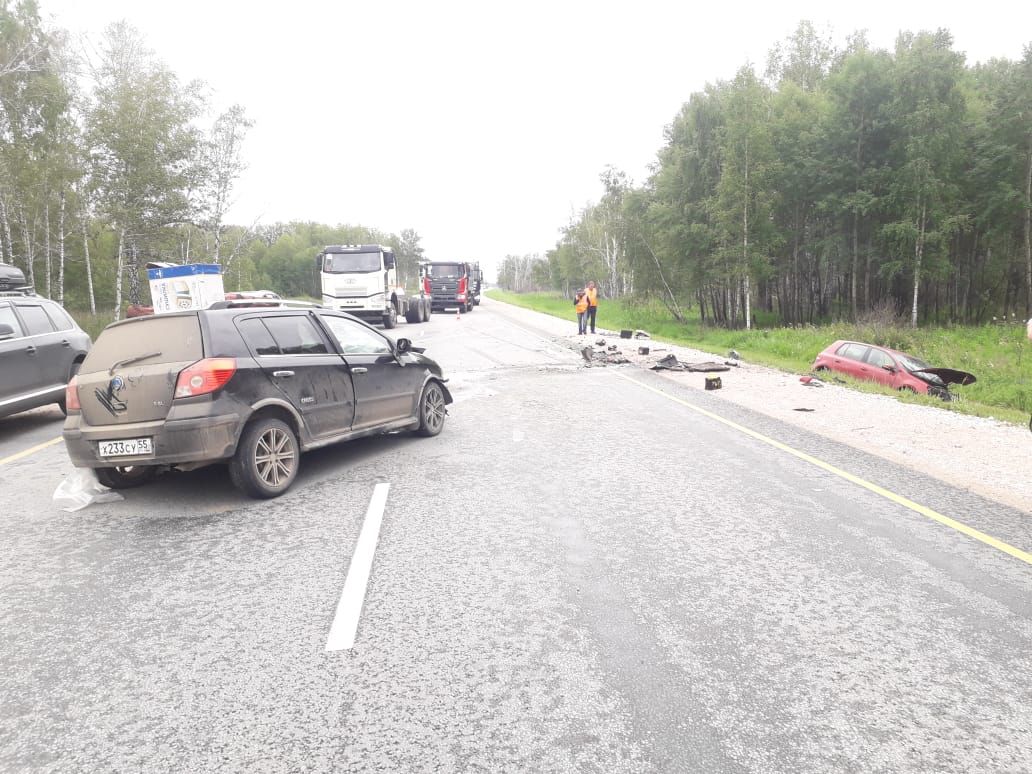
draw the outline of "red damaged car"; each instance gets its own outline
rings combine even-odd
[[[949,368],[936,368],[916,357],[888,348],[857,342],[839,340],[835,342],[819,354],[812,365],[814,371],[835,371],[858,379],[874,381],[899,390],[932,395],[947,401],[952,400],[954,396],[949,390],[950,384],[969,385],[976,381],[976,377],[969,373]]]

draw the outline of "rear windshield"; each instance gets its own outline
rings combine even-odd
[[[197,361],[203,357],[202,339],[198,317],[194,314],[165,316],[159,315],[137,318],[128,323],[112,326],[104,330],[94,344],[83,364],[82,371],[88,373],[110,369],[115,363],[133,360],[132,364],[141,363]]]

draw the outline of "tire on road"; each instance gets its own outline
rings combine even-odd
[[[410,304],[405,314],[406,321],[411,324],[422,322],[422,315],[421,304]]]
[[[383,317],[383,327],[386,329],[392,329],[396,327],[397,323],[397,308],[392,304],[388,306],[388,310]]]
[[[128,489],[137,487],[147,484],[156,477],[158,471],[156,466],[122,466],[124,467],[99,468],[95,470],[98,480],[102,485],[112,489]]]
[[[249,496],[262,499],[277,497],[285,492],[295,480],[299,465],[300,452],[297,438],[292,428],[279,419],[267,417],[258,419],[247,426],[242,435],[235,454],[229,465],[230,476],[235,486]]]

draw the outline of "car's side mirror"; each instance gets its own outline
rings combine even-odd
[[[398,354],[402,354],[410,351],[412,346],[411,341],[407,338],[400,338],[396,340],[395,349]]]
[[[4,323],[0,323],[0,341],[9,339],[14,337],[14,330],[12,326]]]

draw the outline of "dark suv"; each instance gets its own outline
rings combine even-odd
[[[53,403],[64,407],[66,385],[75,374],[91,346],[90,338],[61,306],[54,302],[22,291],[1,290],[0,295],[0,417]]]
[[[100,482],[115,489],[145,484],[162,468],[193,469],[210,463],[227,462],[234,485],[253,497],[270,498],[284,493],[295,479],[301,451],[365,436],[409,429],[427,437],[440,434],[451,398],[440,366],[402,337],[396,342],[349,314],[318,308],[295,308],[274,302],[220,302],[207,310],[139,317],[110,325],[100,336],[67,391],[68,416],[63,434],[71,460],[76,466],[95,468]]]

